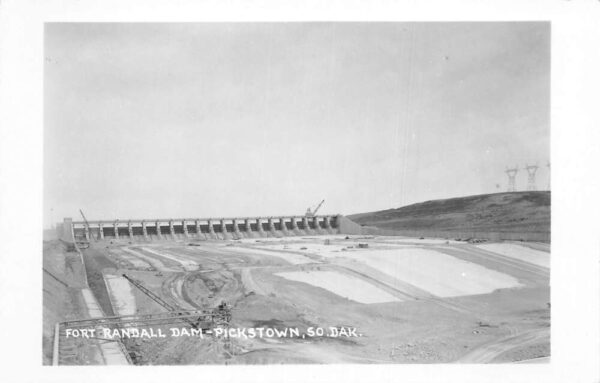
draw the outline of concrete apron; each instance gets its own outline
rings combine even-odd
[[[116,341],[105,341],[99,340],[98,345],[106,365],[128,365],[129,363],[127,358]],[[99,318],[105,316],[97,301],[89,288],[82,289],[82,294],[89,313],[90,318]]]

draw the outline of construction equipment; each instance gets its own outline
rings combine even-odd
[[[201,328],[202,330],[206,330],[218,325],[227,325],[231,319],[231,311],[229,306],[226,302],[222,302],[216,309],[211,309],[201,310],[201,314],[194,320],[183,314],[179,315],[179,319],[187,323],[195,329]],[[140,282],[126,274],[122,274],[122,276],[150,298],[173,314],[178,313],[187,313],[182,308],[171,305],[156,294],[147,288]]]
[[[154,334],[153,326],[166,326],[182,322],[204,334],[212,334],[215,347],[223,347],[222,352],[226,354],[229,358],[233,356],[234,347],[231,339],[213,331],[213,329],[219,327],[228,328],[231,320],[231,308],[224,300],[215,308],[186,310],[169,303],[147,288],[139,281],[126,274],[121,274],[125,279],[166,310],[168,312],[114,316],[86,319],[73,320],[57,323],[55,327],[55,347],[53,357],[53,364],[72,364],[72,360],[77,357],[81,344],[75,342],[80,338],[67,336],[67,331],[86,331],[86,339],[94,339],[104,343],[109,342],[116,342],[129,362],[133,364],[138,364],[139,351],[135,347],[131,348],[126,339],[132,334],[141,334],[139,328],[148,327],[148,334]],[[126,334],[125,339],[105,333],[106,329],[120,333]]]
[[[315,216],[325,200],[323,199],[315,208],[311,210],[311,207],[307,208],[307,210],[305,214],[305,216],[310,217]]]
[[[194,320],[200,317],[205,321],[210,321],[213,314],[213,310],[183,310],[181,311],[172,311],[163,313],[149,314],[142,314],[104,317],[88,319],[66,321],[59,324],[65,328],[81,328],[104,327],[127,326],[135,325],[140,326],[156,326],[172,324],[180,321],[184,319]]]
[[[132,284],[157,303],[169,311],[176,311],[180,309],[170,304],[148,289],[140,282],[124,273],[121,275],[126,279]]]
[[[85,224],[83,232],[82,231],[74,232],[74,246],[80,249],[85,249],[89,247],[90,246],[90,242],[89,238],[90,238],[89,228],[89,224],[86,219],[81,209],[79,210],[85,222]]]
[[[77,359],[82,347],[81,343],[77,343],[77,337],[67,337],[67,331],[85,331],[87,339],[94,339],[104,343],[109,342],[115,342],[118,346],[130,364],[136,364],[139,357],[138,351],[126,348],[127,338],[124,339],[110,335],[107,339],[105,331],[109,329],[109,334],[115,331],[125,333],[128,338],[132,333],[134,338],[145,331],[148,335],[154,333],[153,327],[160,326],[180,325],[182,321],[187,324],[191,322],[195,324],[194,328],[203,333],[208,333],[208,329],[212,328],[215,316],[214,310],[188,310],[184,311],[173,311],[151,314],[142,314],[104,317],[69,321],[57,323],[55,327],[55,346],[53,356],[54,365],[71,364],[73,359]],[[232,347],[225,343],[225,347]],[[142,329],[148,327],[150,329]]]
[[[82,210],[80,208],[79,211],[85,223],[87,230],[89,230],[90,226],[88,221],[85,216]],[[93,237],[93,233],[89,233],[91,234],[89,235]],[[95,241],[96,240],[98,239],[94,237]]]

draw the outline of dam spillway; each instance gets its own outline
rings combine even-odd
[[[315,216],[290,216],[215,218],[146,219],[124,219],[88,221],[75,221],[66,217],[63,222],[57,226],[58,237],[67,242],[113,241],[117,240],[136,241],[178,240],[194,239],[207,240],[211,239],[232,240],[248,238],[284,237],[293,236],[336,234],[342,233],[339,229],[344,216],[339,215],[319,215]]]

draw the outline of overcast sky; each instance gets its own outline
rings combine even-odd
[[[88,24],[46,24],[45,34],[44,216],[46,226],[65,217],[79,218],[78,209],[83,209],[89,219],[166,218],[298,214],[325,198],[322,212],[347,214],[391,208],[432,199],[506,191],[505,167],[538,162],[538,188],[548,188],[550,75],[550,28],[548,23],[308,23]],[[517,188],[526,188],[525,170],[517,175]]]

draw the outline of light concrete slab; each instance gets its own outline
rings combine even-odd
[[[345,253],[345,257],[359,261],[373,268],[404,282],[408,283],[439,297],[453,297],[458,296],[490,293],[497,289],[518,287],[523,286],[514,277],[433,250],[417,248],[404,248],[406,249],[374,250]]]
[[[531,248],[510,243],[492,243],[488,244],[477,245],[479,248],[512,258],[517,259],[543,267],[550,268],[550,254],[551,253],[532,249]]]
[[[300,271],[296,272],[285,272],[274,274],[287,279],[305,283],[322,288],[342,297],[361,303],[370,304],[374,303],[397,302],[401,300],[372,284],[355,277],[350,276],[333,271]]]

